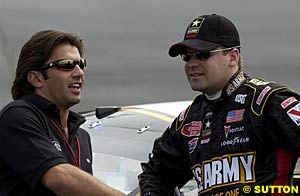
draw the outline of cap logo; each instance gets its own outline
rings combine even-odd
[[[194,19],[190,25],[189,25],[185,36],[185,40],[187,38],[193,38],[197,37],[197,35],[199,32],[199,30],[203,23],[205,19],[206,18],[199,17],[195,19]]]

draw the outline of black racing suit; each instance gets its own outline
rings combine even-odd
[[[142,163],[143,173],[139,175],[139,182],[142,196],[172,195],[176,186],[182,187],[188,181],[193,178],[197,181],[199,195],[219,196],[224,195],[262,195],[262,185],[270,188],[266,195],[270,195],[277,189],[269,190],[276,185],[291,185],[292,176],[297,159],[300,146],[300,96],[286,87],[260,79],[252,79],[241,70],[232,77],[223,90],[220,98],[211,102],[203,95],[199,95],[188,108],[179,115],[161,137],[156,140],[148,163]]]

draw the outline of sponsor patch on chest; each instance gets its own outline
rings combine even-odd
[[[241,153],[225,155],[221,157],[216,157],[211,160],[204,161],[201,163],[197,164],[192,167],[192,171],[197,182],[198,186],[198,190],[201,194],[206,192],[212,189],[217,188],[224,186],[228,186],[232,184],[255,182],[255,174],[254,170],[256,158],[255,160],[255,152],[248,152],[246,153]]]
[[[192,154],[190,153],[194,153],[193,152],[197,146],[198,140],[198,138],[194,138],[188,142],[189,153]]]
[[[202,144],[206,144],[210,142],[211,132],[212,117],[213,113],[212,112],[208,112],[205,116],[205,118],[203,120],[203,126],[201,141],[200,143]]]
[[[247,96],[247,94],[237,94],[235,98],[235,102],[237,103],[244,104]]]
[[[233,128],[232,129],[230,124],[229,126],[224,126],[225,136],[227,138],[229,133],[243,132],[244,130],[244,126],[237,127]]]
[[[226,123],[231,123],[238,122],[243,120],[243,117],[245,109],[239,109],[237,110],[233,110],[228,112],[227,115],[226,119]]]
[[[187,137],[200,136],[201,133],[202,123],[201,121],[191,121],[193,122],[184,125],[181,131],[182,135],[183,135]]]

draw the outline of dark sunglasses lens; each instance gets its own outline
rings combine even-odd
[[[196,52],[196,56],[198,59],[203,61],[208,59],[210,56],[210,52],[208,51],[204,51],[206,52]]]
[[[192,54],[190,53],[181,54],[181,56],[182,60],[186,62],[190,61],[192,56],[196,56],[196,58],[203,61],[207,60],[210,56],[210,52],[208,51],[204,51],[200,52],[198,51]]]
[[[77,61],[73,60],[61,60],[57,62],[57,67],[62,70],[72,70],[74,69],[76,65],[80,65],[78,66],[83,70],[85,69],[86,65],[86,61],[85,59],[81,59]]]
[[[56,64],[57,68],[61,69],[62,70],[70,70],[74,69],[75,65],[74,66],[74,61],[72,60],[61,60],[56,62],[58,63]]]

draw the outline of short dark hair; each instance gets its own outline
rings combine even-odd
[[[16,70],[16,74],[11,90],[12,96],[14,100],[19,98],[26,94],[34,92],[34,88],[31,84],[27,79],[28,72],[39,66],[43,65],[50,58],[56,47],[62,44],[69,44],[76,47],[79,51],[81,57],[84,51],[84,45],[82,39],[77,35],[70,33],[61,31],[49,30],[45,30],[36,33],[25,43],[20,52]],[[42,74],[45,76],[45,73]]]

